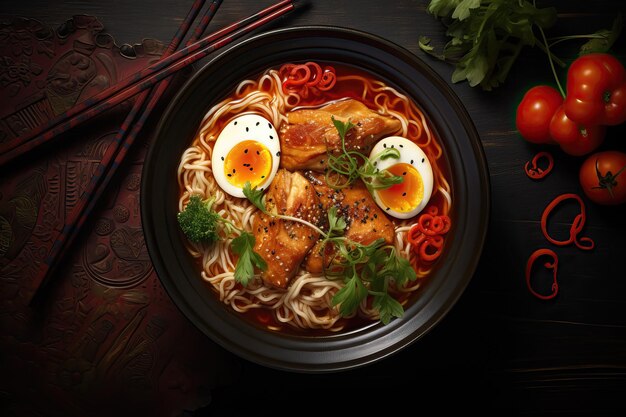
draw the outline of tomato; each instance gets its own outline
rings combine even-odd
[[[554,143],[550,135],[549,127],[552,117],[563,101],[561,94],[554,88],[549,86],[541,85],[532,88],[527,91],[517,108],[516,117],[516,126],[523,138],[532,143]]]
[[[620,61],[609,54],[597,53],[580,56],[569,66],[567,78],[567,93],[564,103],[565,112],[570,119],[580,124],[585,125],[599,124],[614,125],[626,122],[626,71]]]
[[[557,110],[550,123],[550,133],[554,141],[558,143],[563,151],[570,155],[579,156],[587,154],[593,151],[602,144],[606,131],[606,127],[602,125],[597,125],[583,126],[574,122],[565,114],[564,107],[562,106]]]
[[[626,153],[615,151],[603,151],[590,155],[583,163],[580,168],[579,179],[584,192],[590,200],[596,203],[606,205],[616,205],[626,203]]]

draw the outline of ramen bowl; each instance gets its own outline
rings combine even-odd
[[[367,33],[343,28],[315,26],[291,28],[267,32],[240,42],[214,58],[186,83],[170,104],[161,120],[144,165],[141,196],[142,219],[147,246],[156,271],[164,288],[183,314],[204,334],[223,347],[246,360],[277,369],[310,373],[346,370],[378,361],[414,343],[441,321],[462,294],[472,277],[480,257],[486,233],[490,203],[488,170],[478,134],[466,110],[444,80],[412,53],[388,41]],[[411,98],[421,109],[442,145],[454,199],[453,227],[446,238],[445,250],[436,267],[420,287],[419,292],[405,306],[404,315],[385,324],[375,320],[335,333],[272,331],[246,318],[223,303],[201,277],[199,261],[190,255],[176,218],[180,193],[177,170],[183,153],[191,143],[208,109],[227,97],[241,81],[286,63],[316,61],[349,66],[372,75]]]

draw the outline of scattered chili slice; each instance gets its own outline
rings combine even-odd
[[[310,91],[318,95],[320,91],[327,91],[334,87],[336,80],[335,69],[331,66],[326,66],[322,69],[320,65],[314,62],[307,62],[304,64],[285,64],[279,70],[279,75],[283,81],[282,88],[285,93],[298,93],[304,97],[308,96]]]
[[[552,171],[554,164],[554,160],[552,154],[548,152],[544,151],[538,153],[533,157],[531,161],[527,162],[524,167],[527,176],[532,179],[541,179],[545,177]],[[538,165],[540,159],[544,158],[548,160],[548,166],[544,169],[540,168]]]
[[[558,246],[564,246],[574,243],[579,249],[586,250],[590,250],[594,248],[595,244],[591,238],[587,237],[578,237],[584,226],[586,219],[586,215],[584,202],[577,194],[567,193],[558,196],[550,202],[543,212],[541,220],[541,227],[544,237],[551,243]],[[569,239],[560,241],[553,238],[548,234],[547,225],[549,216],[553,209],[560,203],[569,199],[573,199],[577,201],[580,207],[580,213],[575,217],[571,226]]]
[[[441,255],[444,242],[444,235],[450,230],[451,222],[450,218],[445,215],[438,215],[438,208],[435,206],[430,206],[426,208],[424,213],[419,216],[417,222],[412,226],[407,235],[407,242],[410,243],[418,261],[421,264],[431,264]]]
[[[525,273],[526,283],[529,291],[536,297],[543,300],[553,299],[558,293],[557,273],[558,271],[558,257],[555,252],[549,249],[541,248],[532,253],[527,262]],[[551,287],[552,293],[548,295],[543,295],[536,292],[532,287],[530,280],[531,278],[532,268],[536,260],[542,256],[548,256],[552,258],[552,262],[549,261],[544,263],[544,267],[553,271],[553,282]]]

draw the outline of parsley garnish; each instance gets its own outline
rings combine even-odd
[[[251,234],[234,226],[232,222],[224,218],[213,210],[214,199],[203,201],[199,195],[192,195],[183,211],[177,214],[177,218],[182,231],[189,240],[196,243],[214,244],[219,238],[220,231],[229,236],[236,232],[240,234],[231,241],[231,249],[239,256],[234,273],[235,280],[245,286],[246,286],[254,274],[254,266],[262,270],[267,270],[267,265],[260,255],[254,251],[255,237]]]
[[[393,175],[387,170],[380,170],[373,165],[376,160],[382,160],[390,158],[398,159],[401,156],[399,150],[392,148],[387,148],[370,159],[360,152],[352,150],[348,151],[345,145],[345,138],[347,134],[354,126],[349,120],[345,123],[332,117],[332,121],[339,134],[341,141],[341,153],[338,155],[333,155],[329,150],[328,155],[328,169],[325,178],[327,184],[335,189],[340,189],[348,186],[358,179],[361,179],[371,193],[373,190],[388,188],[403,181],[403,177]],[[340,176],[333,176],[337,174],[343,175],[345,179]]]
[[[231,243],[231,249],[239,256],[234,273],[234,277],[237,282],[241,283],[245,288],[254,274],[254,267],[263,270],[267,270],[267,264],[260,255],[253,250],[255,243],[255,238],[250,232],[242,232],[239,236],[233,239]]]
[[[479,85],[485,90],[491,90],[503,83],[524,46],[536,46],[543,50],[553,61],[562,67],[567,65],[551,53],[549,47],[564,40],[573,39],[592,39],[581,47],[581,54],[593,52],[606,52],[616,40],[621,30],[621,16],[617,17],[611,30],[602,30],[589,35],[573,35],[551,39],[549,43],[536,36],[535,29],[544,37],[543,30],[552,26],[557,18],[557,10],[553,7],[538,8],[534,1],[524,0],[431,0],[426,10],[446,23],[447,29],[446,34],[450,39],[443,48],[442,53],[436,53],[429,37],[420,36],[418,44],[423,51],[437,58],[456,65],[451,80],[457,82],[467,80],[472,87]]]

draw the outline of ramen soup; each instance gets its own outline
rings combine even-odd
[[[334,332],[376,321],[386,323],[402,316],[404,308],[419,294],[418,289],[431,274],[445,248],[445,241],[451,226],[452,195],[444,152],[426,116],[412,100],[372,75],[345,65],[310,62],[292,63],[269,69],[256,78],[242,81],[231,95],[208,110],[191,145],[182,155],[178,170],[180,224],[188,238],[188,249],[201,265],[200,275],[227,306],[271,330],[321,330]],[[209,216],[206,226],[185,224],[197,220],[191,212],[191,200]],[[210,239],[202,239],[186,233],[190,227],[210,229]]]

